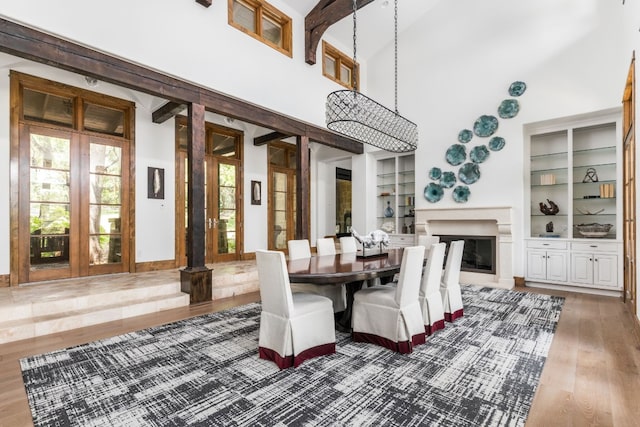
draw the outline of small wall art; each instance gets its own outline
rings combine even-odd
[[[261,205],[261,181],[253,181],[252,179],[251,184],[251,204],[254,205]]]
[[[148,198],[153,199],[164,199],[164,169],[162,168],[148,167]]]

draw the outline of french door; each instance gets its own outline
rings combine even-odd
[[[242,167],[242,152],[243,132],[206,122],[205,161],[205,263],[212,263],[239,260],[243,252]],[[177,117],[176,122],[176,175],[180,181],[177,186],[176,197],[177,211],[185,214],[176,216],[176,257],[178,265],[187,265],[186,246],[188,217],[188,170],[186,149],[187,145],[187,125],[185,117]]]
[[[114,139],[72,131],[35,125],[21,124],[20,129],[19,172],[20,177],[18,234],[19,238],[19,283],[128,271],[128,247],[128,221],[122,221],[122,214],[129,211],[128,193],[122,190],[129,186],[125,165],[129,162],[127,144],[120,139]]]
[[[270,172],[270,181],[269,186],[270,192],[269,203],[270,207],[269,212],[269,221],[271,233],[269,248],[273,250],[286,250],[288,240],[295,239],[296,233],[296,170],[274,166],[272,166]]]
[[[636,248],[636,230],[637,226],[636,215],[636,161],[635,128],[634,124],[635,118],[635,54],[629,70],[623,97],[623,193],[624,255],[624,298],[635,314],[636,310],[637,272],[636,263],[637,259]]]

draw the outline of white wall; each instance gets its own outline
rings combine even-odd
[[[423,19],[401,35],[400,56],[399,111],[419,125],[420,141],[416,156],[416,208],[431,208],[513,206],[515,216],[514,275],[524,276],[522,254],[523,222],[523,124],[532,122],[619,106],[627,69],[631,54],[623,42],[625,35],[621,21],[628,11],[618,2],[603,2],[595,0],[544,0],[533,2],[515,2],[507,0],[458,0],[441,2]],[[497,105],[509,96],[507,88],[515,80],[526,81],[528,89],[520,99],[521,111],[514,119],[500,119],[497,135],[507,139],[503,151],[493,153],[481,167],[481,179],[470,187],[471,193],[468,203],[460,205],[453,201],[450,189],[439,203],[431,204],[421,195],[428,182],[428,170],[434,166],[457,173],[457,169],[445,161],[446,148],[457,142],[458,131],[471,128],[476,119],[483,114],[496,115]],[[385,65],[394,58],[390,45],[369,61],[369,93],[384,105],[393,105],[393,76]],[[469,147],[486,142],[486,138],[473,137]]]
[[[306,64],[304,58],[304,17],[279,0],[269,0],[271,4],[293,19],[293,59],[228,25],[226,0],[215,0],[208,9],[191,0],[177,2],[173,0],[116,0],[88,3],[84,0],[41,1],[37,0],[0,0],[0,15],[10,19],[144,65],[198,84],[324,127],[326,94],[343,87],[322,76],[321,61],[321,45],[317,52],[319,63],[314,66]],[[351,49],[334,40],[329,40],[334,46],[348,53]],[[366,87],[366,78],[362,76],[361,87]]]

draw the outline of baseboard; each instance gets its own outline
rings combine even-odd
[[[167,270],[176,268],[176,264],[175,260],[166,260],[162,261],[157,261],[137,263],[135,264],[136,272],[146,272],[162,270]]]
[[[4,275],[0,275],[0,288],[3,287],[9,287],[10,285],[10,275],[8,274]]]
[[[579,287],[567,285],[558,285],[546,283],[535,282],[531,282],[527,281],[526,284],[527,287],[547,289],[579,293],[598,295],[604,296],[622,298],[622,292],[620,291],[600,289],[584,287]]]
[[[256,255],[255,252],[252,252],[248,253],[243,253],[241,256],[241,260],[254,260],[256,259]]]

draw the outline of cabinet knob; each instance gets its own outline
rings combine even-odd
[[[591,248],[596,248],[599,246],[597,245],[590,245]]]
[[[545,246],[549,246],[549,243],[544,243],[541,245]]]

